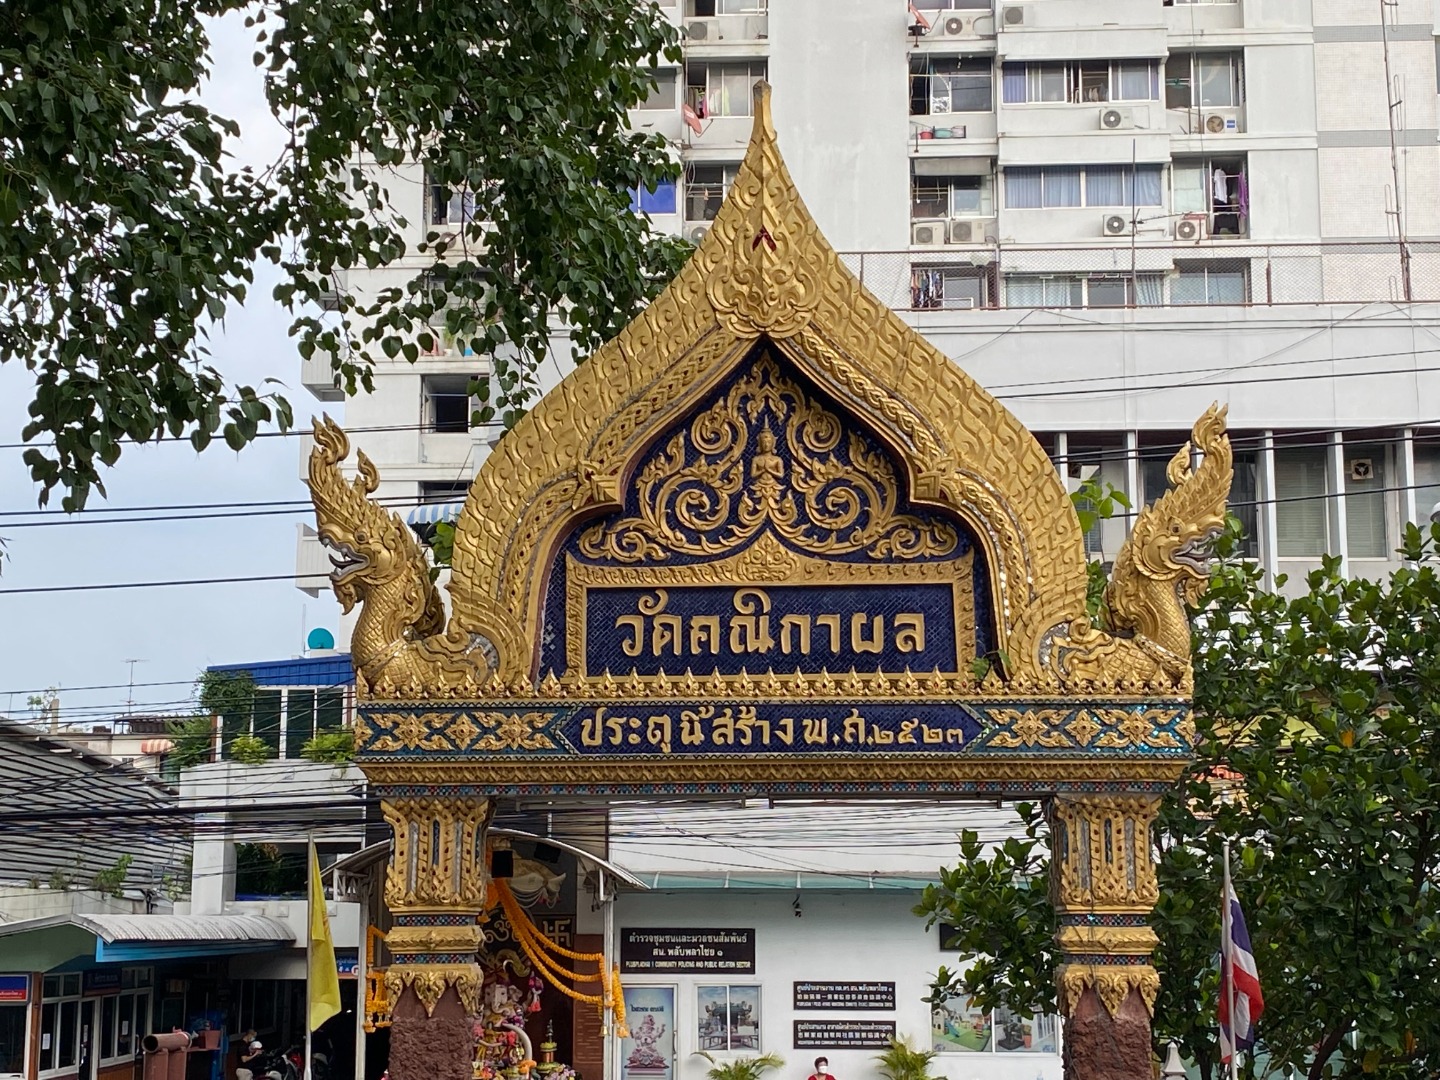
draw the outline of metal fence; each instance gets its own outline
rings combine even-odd
[[[1241,239],[1217,242],[1169,243],[1138,242],[1088,247],[1003,244],[917,247],[907,251],[846,252],[840,255],[851,271],[888,306],[898,310],[934,310],[978,308],[1161,307],[1440,302],[1440,242],[1399,243],[1390,242],[1251,243]]]

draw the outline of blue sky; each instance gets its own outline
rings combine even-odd
[[[190,682],[206,664],[283,658],[303,650],[303,627],[337,627],[338,607],[328,592],[314,600],[285,581],[230,585],[8,595],[3,590],[29,587],[288,574],[294,569],[296,523],[309,518],[300,514],[121,524],[87,523],[117,508],[199,503],[296,501],[308,497],[299,475],[299,437],[261,439],[237,455],[219,443],[197,455],[185,442],[128,448],[105,478],[110,499],[94,498],[76,523],[18,527],[36,507],[37,492],[16,448],[33,384],[23,366],[12,362],[0,369],[0,533],[8,539],[9,555],[0,578],[0,714],[24,715],[26,692],[53,686],[61,689],[62,717],[73,721],[125,711],[125,688],[78,692],[70,687],[127,683],[130,659],[136,659],[135,683],[174,683],[135,688],[136,708],[167,708],[190,695]],[[210,342],[216,366],[232,381],[256,384],[266,378],[280,378],[303,426],[321,407],[299,383],[299,361],[286,332],[290,318],[269,297],[276,274],[262,267],[245,308],[234,310]],[[233,150],[241,161],[269,162],[280,149],[280,132],[264,106],[258,75],[249,62],[254,40],[236,18],[214,26],[214,76],[203,97],[212,108],[239,121],[243,137]],[[343,406],[324,406],[337,419],[343,418]]]

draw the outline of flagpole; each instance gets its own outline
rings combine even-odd
[[[313,1059],[313,1032],[310,1025],[311,979],[314,917],[313,874],[311,869],[317,858],[312,832],[307,834],[307,896],[306,975],[305,994],[306,1008],[304,1054],[304,1062],[301,1072],[301,1080],[313,1080],[310,1076]]]
[[[1229,1062],[1229,1080],[1238,1080],[1238,1049],[1237,1045],[1235,984],[1233,954],[1230,858],[1230,843],[1227,837],[1223,843],[1222,943],[1221,952],[1222,980],[1225,994],[1229,1024],[1230,1057]]]

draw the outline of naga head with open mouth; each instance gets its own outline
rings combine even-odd
[[[1226,504],[1233,473],[1232,450],[1226,434],[1225,408],[1213,406],[1195,423],[1190,440],[1177,451],[1166,469],[1171,489],[1141,513],[1117,565],[1128,560],[1137,574],[1153,581],[1173,582],[1181,601],[1194,604],[1204,592],[1214,557],[1214,543],[1226,526]],[[1198,452],[1200,464],[1192,468],[1192,457]]]
[[[378,486],[378,476],[372,461],[362,452],[357,453],[357,477],[348,483],[338,468],[350,451],[346,434],[327,417],[314,423],[314,446],[307,467],[319,538],[326,548],[333,569],[329,580],[346,614],[377,588],[416,570],[425,579],[422,590],[429,585],[424,556],[414,535],[395,514],[379,506],[369,498]]]

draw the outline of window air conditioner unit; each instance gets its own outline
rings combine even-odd
[[[987,242],[987,227],[992,224],[992,219],[965,218],[967,219],[951,219],[949,223],[948,236],[948,242],[954,244],[977,244]]]
[[[1369,458],[1357,458],[1348,460],[1349,479],[1357,481],[1369,481],[1375,478],[1373,460]]]
[[[1103,233],[1107,236],[1124,236],[1129,235],[1134,231],[1133,226],[1129,219],[1120,214],[1110,214],[1103,219]]]
[[[942,219],[924,219],[912,222],[912,245],[923,246],[940,245],[947,242],[947,222]]]
[[[1025,8],[1018,6],[1010,6],[1002,9],[1001,21],[1006,28],[1022,26],[1025,22]]]
[[[1175,228],[1175,239],[1186,241],[1198,241],[1206,239],[1208,234],[1208,219],[1203,215],[1186,215],[1177,222]]]
[[[965,310],[974,309],[976,306],[975,298],[971,296],[963,297],[944,297],[942,300],[942,308],[949,310]]]
[[[687,226],[685,233],[686,239],[697,244],[703,241],[711,227],[711,223],[701,223]]]
[[[973,32],[973,20],[957,16],[949,16],[944,19],[941,26],[942,35],[952,37],[968,35]]]
[[[1205,133],[1214,135],[1238,132],[1238,125],[1236,120],[1219,113],[1207,115],[1204,121]]]
[[[1117,108],[1107,108],[1100,111],[1100,128],[1107,130],[1129,130],[1135,127],[1132,110]]]
[[[693,20],[685,24],[685,36],[688,41],[695,42],[706,42],[712,37],[712,33],[715,29],[708,20]]]

